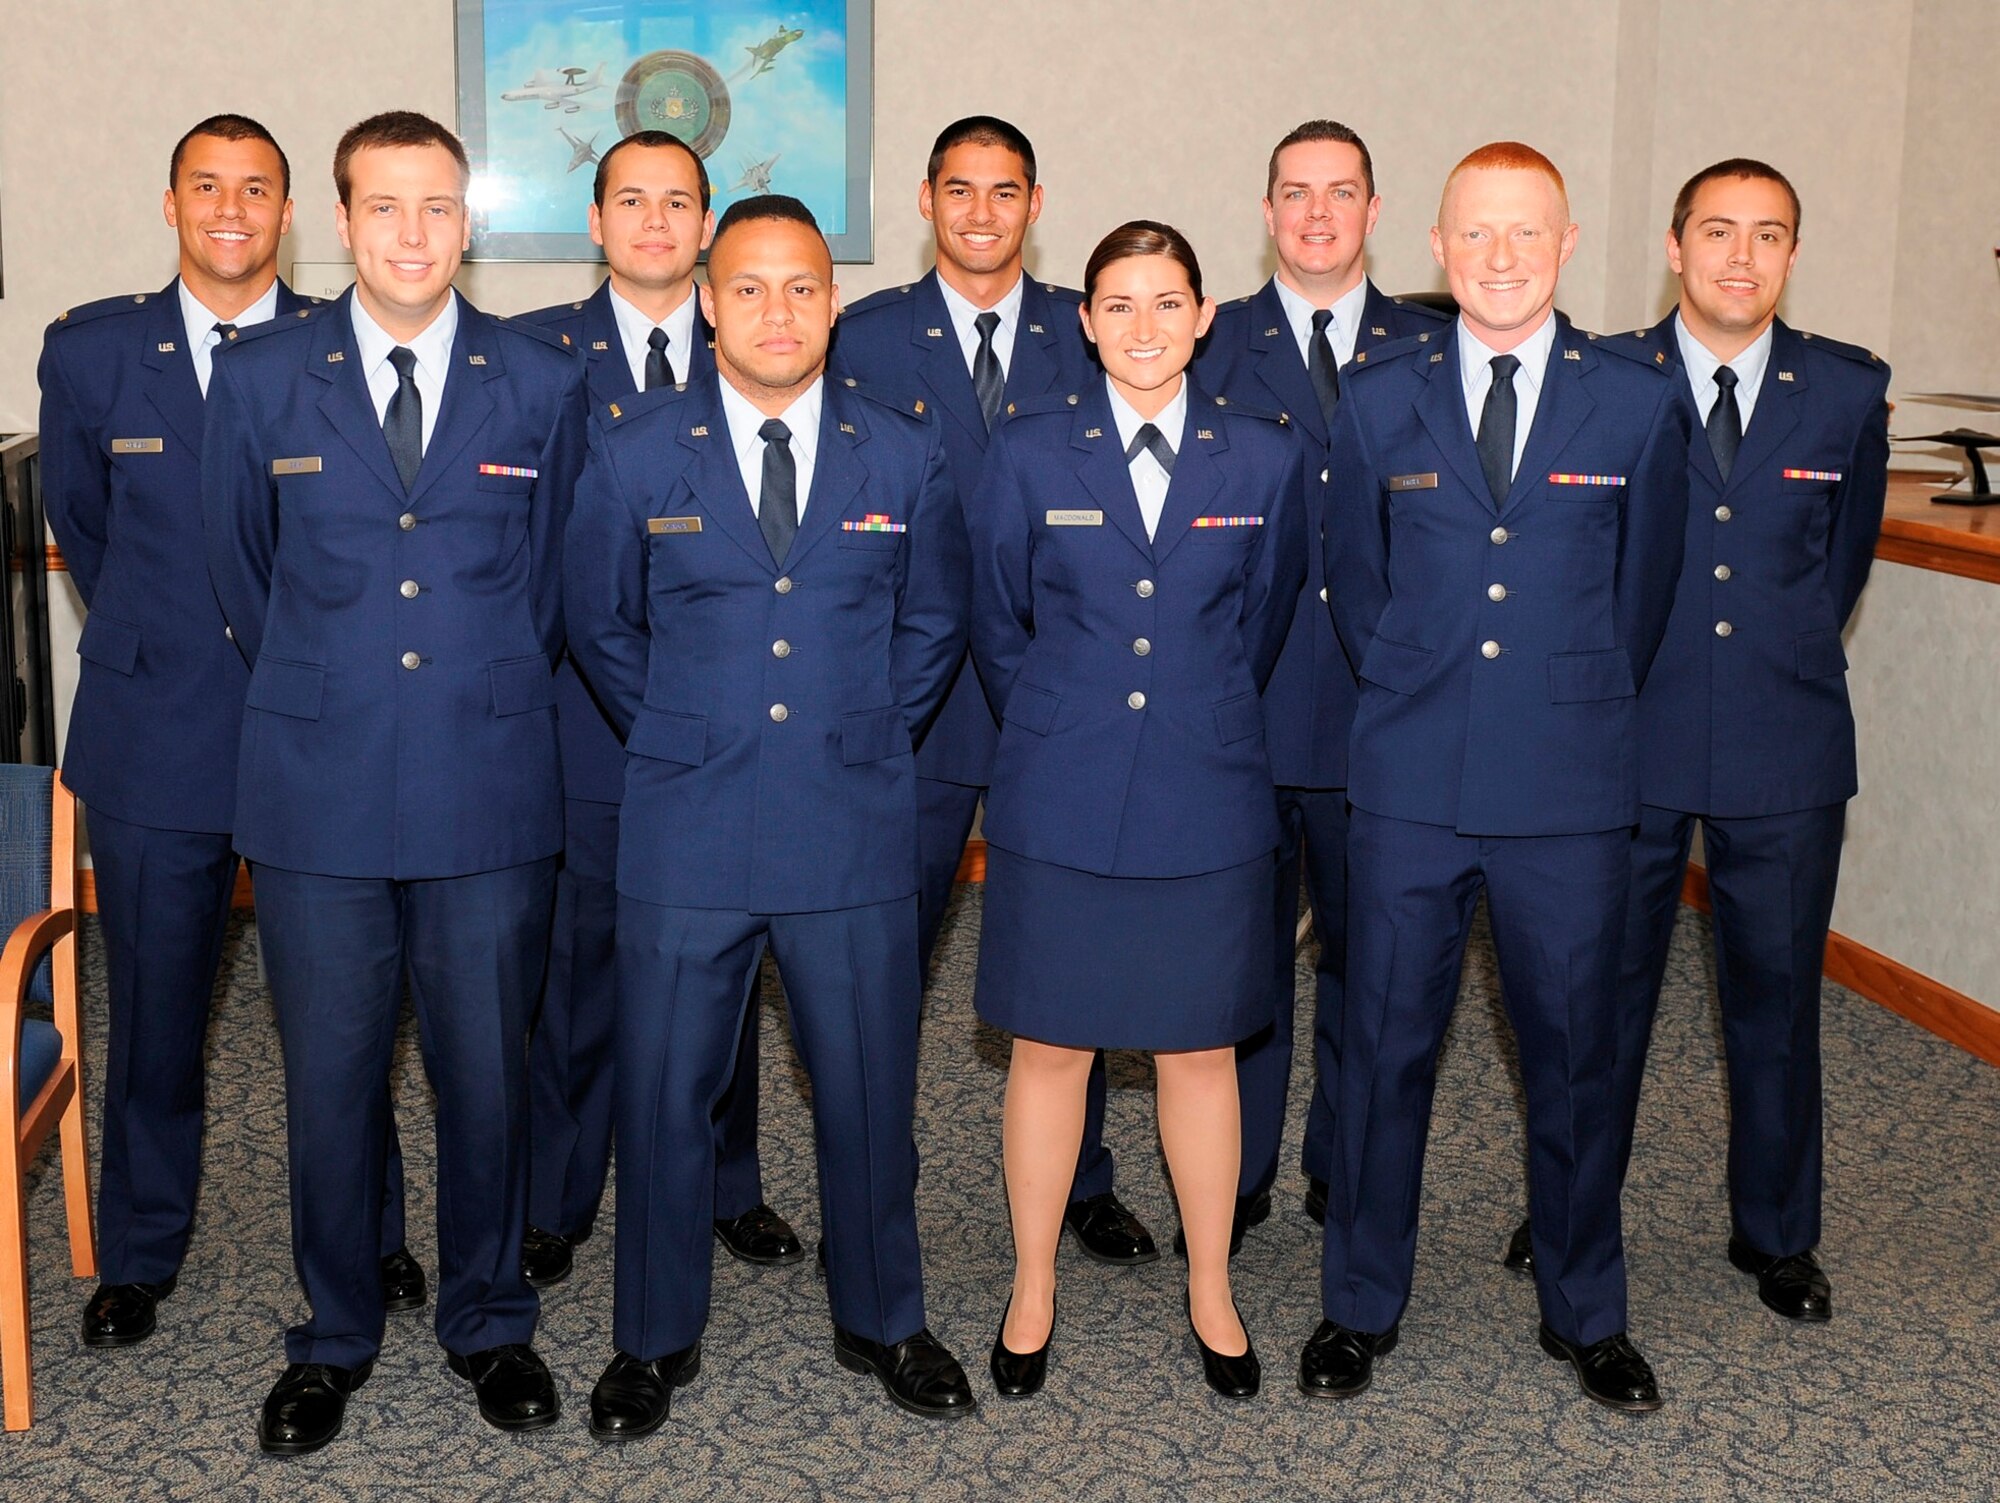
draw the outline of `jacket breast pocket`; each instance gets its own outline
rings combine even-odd
[[[1260,733],[1264,729],[1265,719],[1260,697],[1254,693],[1245,693],[1214,703],[1213,712],[1221,744],[1229,745],[1246,740]]]
[[[854,766],[908,753],[912,747],[902,707],[892,706],[849,713],[842,716],[840,726],[843,765]]]
[[[504,717],[552,707],[555,702],[554,678],[547,657],[536,655],[498,661],[489,665],[493,708],[495,716]]]
[[[697,767],[704,763],[708,722],[705,716],[642,708],[626,740],[627,751],[650,759]]]
[[[868,551],[892,552],[901,547],[907,534],[898,532],[888,532],[844,529],[838,532],[836,541],[840,547]]]
[[[1402,644],[1378,636],[1370,644],[1359,671],[1359,677],[1398,694],[1413,695],[1429,675],[1435,658],[1435,650]]]
[[[1552,703],[1592,702],[1632,696],[1636,693],[1628,654],[1622,647],[1605,650],[1551,655],[1549,660],[1550,698]]]
[[[1018,681],[1009,697],[1003,720],[1037,735],[1047,735],[1053,727],[1062,701],[1062,695]]]
[[[94,612],[88,614],[76,651],[81,658],[121,674],[129,676],[134,673],[141,639],[140,627]]]
[[[307,720],[318,720],[321,713],[325,672],[322,666],[260,656],[253,670],[245,702],[249,708]]]
[[[484,492],[495,492],[511,495],[525,496],[535,484],[534,478],[525,476],[493,475],[483,473],[476,476],[475,489]]]
[[[1796,639],[1797,676],[1801,681],[1844,674],[1849,666],[1838,631],[1821,631],[1803,634]]]

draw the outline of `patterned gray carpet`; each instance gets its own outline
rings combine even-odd
[[[300,1308],[289,1259],[278,1045],[247,930],[232,936],[212,1039],[205,1201],[190,1260],[155,1339],[129,1351],[86,1351],[76,1337],[85,1286],[68,1277],[57,1172],[47,1152],[30,1198],[39,1423],[0,1440],[0,1497],[12,1499],[613,1499],[1238,1500],[1990,1499],[2000,1494],[2000,1363],[1997,1357],[2000,1074],[1850,992],[1827,989],[1828,1209],[1824,1248],[1838,1309],[1830,1327],[1797,1329],[1765,1311],[1724,1259],[1723,1096],[1705,920],[1686,913],[1675,943],[1626,1205],[1634,1334],[1657,1367],[1669,1405],[1649,1418],[1599,1410],[1536,1346],[1533,1290],[1496,1261],[1521,1206],[1517,1089],[1488,946],[1476,940],[1439,1087],[1414,1301],[1371,1393],[1345,1404],[1307,1402],[1291,1384],[1298,1348],[1318,1318],[1318,1231],[1300,1214],[1293,1172],[1307,1081],[1297,1076],[1279,1209],[1237,1260],[1237,1296],[1268,1370],[1263,1395],[1235,1405],[1208,1395],[1182,1315],[1178,1263],[1111,1271],[1064,1250],[1061,1317],[1047,1391],[1026,1404],[993,1399],[983,1363],[1008,1285],[1009,1251],[998,1150],[1005,1041],[977,1024],[971,1005],[980,890],[967,888],[944,934],[924,1041],[918,1127],[931,1323],[974,1374],[981,1410],[952,1425],[910,1418],[833,1362],[822,1288],[810,1266],[753,1271],[720,1255],[702,1378],[678,1396],[666,1431],[620,1449],[594,1443],[582,1427],[589,1387],[611,1351],[609,1212],[570,1281],[545,1295],[540,1345],[567,1406],[560,1427],[513,1439],[483,1425],[468,1388],[447,1373],[424,1315],[394,1317],[382,1359],[329,1451],[293,1461],[260,1457],[252,1428],[260,1400],[281,1367],[281,1328]],[[777,1005],[766,1013],[764,1144],[769,1196],[810,1241],[818,1224],[803,1086]],[[1144,1059],[1115,1060],[1109,1130],[1124,1195],[1164,1239],[1176,1224],[1160,1168]],[[406,1024],[396,1091],[410,1165],[412,1246],[435,1271],[429,1104]],[[101,1045],[104,981],[93,945],[85,974]]]

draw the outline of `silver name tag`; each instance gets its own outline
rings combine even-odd
[[[112,438],[110,445],[111,451],[115,454],[163,453],[163,439],[156,437],[152,438]]]
[[[1104,523],[1102,510],[1068,509],[1050,509],[1045,512],[1045,526],[1100,526]]]
[[[274,459],[271,464],[271,472],[274,477],[281,476],[320,473],[322,469],[322,458],[317,456]]]

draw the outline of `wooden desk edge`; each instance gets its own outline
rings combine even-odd
[[[1958,508],[1934,505],[1929,498],[1950,482],[1934,472],[1891,471],[1889,481],[1888,504],[1876,549],[1877,559],[1993,583],[2000,583],[2000,508]]]

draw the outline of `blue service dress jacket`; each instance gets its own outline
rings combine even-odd
[[[991,441],[964,355],[933,269],[914,283],[873,293],[843,312],[835,328],[831,367],[837,375],[856,377],[863,386],[924,402],[939,422],[948,472],[962,505],[971,505]],[[1027,278],[1023,284],[1020,321],[1007,370],[1004,397],[1018,403],[1044,394],[1077,391],[1095,368],[1080,329],[1080,292]],[[917,754],[920,777],[982,787],[990,780],[999,727],[974,665],[964,660],[943,706]]]
[[[973,654],[1004,723],[984,825],[991,844],[1033,860],[1116,877],[1174,877],[1223,870],[1276,849],[1279,834],[1260,695],[1282,648],[1306,564],[1305,449],[1288,423],[1208,395],[1189,380],[1186,426],[1155,536],[1149,541],[1101,377],[1075,393],[1020,405],[1001,423],[971,515],[974,565]]]
[[[1888,455],[1887,365],[1865,350],[1796,331],[1778,321],[1762,386],[1726,484],[1707,443],[1680,358],[1674,315],[1636,337],[1667,360],[1694,424],[1683,573],[1666,632],[1640,700],[1641,796],[1647,805],[1722,818],[1760,817],[1841,803],[1857,792],[1855,741],[1841,634],[1870,571],[1884,504]]]
[[[203,468],[208,560],[217,596],[250,669],[234,827],[240,852],[254,862],[320,875],[407,880],[472,874],[550,857],[564,845],[553,670],[562,648],[561,543],[587,435],[582,365],[558,338],[463,303],[440,410],[413,487],[404,492],[356,355],[349,292],[334,304],[245,332],[214,363]]]
[[[783,568],[774,563],[737,466],[717,380],[715,376],[615,404],[596,427],[568,538],[567,595],[572,652],[624,735],[628,756],[618,870],[619,893],[658,905],[769,913],[818,911],[894,901],[918,889],[914,748],[941,702],[966,641],[967,543],[936,425],[909,408],[868,399],[847,381],[827,380],[813,479]]]
[[[1221,306],[1193,368],[1204,388],[1235,401],[1285,413],[1308,447],[1307,499],[1308,573],[1298,598],[1293,625],[1264,695],[1268,747],[1275,783],[1286,787],[1337,788],[1346,786],[1348,747],[1357,695],[1355,674],[1341,647],[1329,611],[1322,546],[1325,487],[1330,478],[1330,432],[1274,283],[1268,282],[1256,293]],[[1442,331],[1448,315],[1383,293],[1369,282],[1354,350],[1359,354],[1426,331]]]
[[[1639,811],[1637,698],[1665,628],[1681,564],[1688,491],[1689,411],[1655,347],[1630,337],[1584,334],[1560,315],[1533,423],[1507,497],[1496,506],[1482,474],[1461,383],[1456,326],[1364,354],[1350,368],[1334,427],[1325,547],[1333,615],[1362,685],[1350,750],[1349,798],[1354,807],[1382,816],[1490,836],[1579,834],[1636,825]]]
[[[159,292],[106,299],[65,312],[48,328],[40,364],[40,463],[47,518],[89,613],[78,644],[78,684],[65,744],[64,779],[92,809],[150,828],[225,834],[233,827],[236,761],[248,668],[230,639],[208,578],[202,531],[201,472],[204,400],[187,343],[177,278]],[[277,318],[290,319],[309,304],[278,283]]]
[[[565,797],[614,805],[623,798],[624,750],[603,709],[576,671],[573,656],[566,653],[555,677]],[[519,321],[534,324],[569,340],[585,361],[585,386],[591,414],[601,420],[611,404],[638,393],[613,312],[608,279],[588,298],[522,314]],[[685,367],[691,379],[714,372],[713,333],[700,311],[697,290],[688,294],[698,300],[694,313],[695,339]]]

